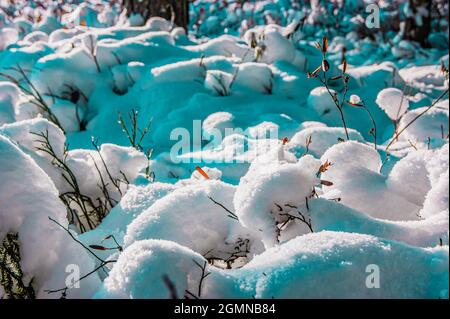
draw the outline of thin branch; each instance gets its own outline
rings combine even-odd
[[[387,152],[394,142],[394,141],[398,140],[399,136],[416,121],[425,114],[433,108],[449,91],[449,89],[448,89],[442,93],[432,104],[432,105],[427,108],[416,116],[407,124],[399,131],[398,131],[387,146],[386,150]]]
[[[209,199],[215,204],[219,206],[225,210],[228,214],[228,217],[233,218],[231,219],[239,220],[238,216],[230,210],[227,208],[222,204],[214,200],[212,197],[208,196]]]

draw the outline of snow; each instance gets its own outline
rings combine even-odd
[[[427,111],[428,107],[429,106],[415,109],[408,112],[403,116],[399,124],[399,129],[407,128],[402,138],[406,140],[416,141],[424,143],[429,139],[438,139],[442,138],[444,133],[449,131],[449,111],[444,109],[434,108]],[[427,110],[425,114],[416,120],[413,124],[406,128],[407,123],[409,123],[419,115]]]
[[[331,112],[338,112],[335,105],[326,88],[324,87],[319,87],[312,90],[308,98],[307,104],[309,108],[314,109],[318,113],[323,115],[327,114]],[[331,94],[336,94],[336,90],[330,90]]]
[[[100,148],[99,152],[91,150],[78,149],[69,151],[67,158],[67,164],[72,170],[79,182],[79,186],[82,193],[89,194],[93,198],[103,198],[102,190],[99,186],[101,183],[101,178],[106,177],[113,180],[122,180],[126,177],[127,181],[132,181],[136,179],[141,171],[143,171],[148,165],[147,159],[144,154],[130,147],[123,147],[116,145],[104,143]],[[119,190],[107,180],[107,188],[114,199],[120,198]],[[119,187],[122,193],[126,191],[126,184],[120,183]]]
[[[447,276],[444,270],[448,265],[448,249],[442,248],[430,250],[417,248],[394,242],[379,239],[373,236],[331,232],[323,232],[296,238],[282,245],[268,250],[254,259],[247,265],[230,273],[207,266],[206,271],[211,274],[204,281],[201,291],[201,297],[212,298],[229,298],[234,295],[243,298],[338,298],[444,298],[448,296]],[[197,294],[198,285],[202,271],[196,263],[203,265],[205,259],[191,250],[172,242],[153,240],[137,241],[122,255],[96,297],[101,298],[170,298],[170,293],[163,279],[168,278],[175,286],[175,290],[178,296],[183,296],[186,290]],[[367,289],[365,285],[367,275],[366,267],[376,261],[384,279],[379,289]],[[405,265],[405,258],[411,261]]]
[[[4,50],[5,49],[10,45],[15,43],[18,39],[18,33],[16,29],[10,28],[2,28],[2,30],[0,32],[0,41],[1,45],[0,46],[0,50]]]
[[[399,120],[403,114],[405,114],[409,107],[408,99],[405,93],[398,89],[394,88],[388,88],[379,92],[377,98],[376,102],[380,108],[384,110],[391,120],[395,121]]]
[[[8,233],[19,233],[21,265],[26,285],[33,279],[33,285],[37,297],[44,298],[52,297],[44,291],[65,287],[66,266],[73,264],[79,267],[81,273],[86,273],[95,268],[94,263],[83,248],[75,242],[60,228],[48,219],[51,218],[66,226],[68,223],[65,217],[66,210],[63,204],[59,200],[56,188],[50,179],[38,165],[7,138],[0,133],[0,180],[9,182],[0,184],[0,241],[2,241]],[[97,276],[92,276],[78,289],[71,290],[68,295],[74,298],[87,298],[91,296],[100,282]],[[23,184],[24,179],[27,183]]]
[[[239,87],[244,88],[256,91],[262,93],[271,93],[273,75],[271,70],[266,64],[260,63],[256,63],[248,62],[240,64],[238,70],[236,70],[237,74],[236,78],[233,84],[238,90]]]
[[[175,287],[178,296],[184,296],[185,291],[195,280],[199,280],[198,275],[194,276],[195,265],[194,261],[202,262],[202,256],[187,248],[170,241],[146,240],[148,241],[138,241],[128,248],[120,257],[116,265],[111,271],[102,288],[96,295],[97,298],[110,298],[117,299],[132,298],[136,299],[145,298],[167,298],[170,296],[163,279],[165,275],[173,282],[178,283]]]
[[[349,68],[348,73],[351,77],[350,85],[355,86],[364,86],[369,83],[379,89],[383,89],[387,87],[396,86],[402,85],[404,80],[401,78],[396,67],[391,63],[387,62],[383,62],[377,65],[372,65]]]
[[[186,186],[175,190],[170,194],[159,200],[131,223],[128,227],[124,241],[126,247],[134,242],[145,239],[159,239],[170,240],[192,249],[203,255],[207,254],[216,257],[227,255],[227,251],[233,252],[233,248],[238,239],[250,239],[250,253],[254,253],[255,246],[252,232],[244,228],[234,219],[230,217],[228,212],[219,205],[214,203],[213,200],[227,207],[233,207],[232,202],[235,190],[232,186],[219,181],[210,180]]]
[[[417,205],[422,205],[426,195],[432,186],[428,176],[427,163],[432,155],[430,151],[421,150],[410,154],[409,154],[396,163],[390,173],[387,181],[388,187]]]
[[[322,178],[333,183],[333,186],[324,186],[326,198],[339,198],[343,204],[349,207],[360,211],[373,217],[391,220],[416,220],[418,216],[419,207],[405,198],[389,189],[386,177],[379,173],[382,163],[379,154],[371,147],[355,141],[341,143],[333,146],[324,153],[321,158],[322,162],[329,161],[332,165],[329,170],[322,174]],[[354,154],[350,157],[348,154]]]
[[[62,131],[57,126],[45,119],[41,118],[36,118],[3,125],[0,128],[0,134],[8,137],[17,144],[20,149],[25,153],[31,156],[40,167],[52,180],[58,189],[62,189],[63,181],[61,174],[52,164],[53,158],[48,154],[36,148],[40,145],[36,140],[39,138],[31,133],[39,134],[48,132],[48,138],[57,156],[62,158],[64,150],[65,137]]]
[[[407,68],[400,69],[399,72],[400,76],[404,79],[406,83],[415,87],[422,88],[432,88],[433,86],[442,87],[444,86],[445,77],[440,70],[440,66],[430,66],[415,66]]]
[[[435,17],[425,45],[413,40],[405,24],[406,17],[415,17],[420,25],[426,22],[424,8],[411,8],[407,1],[379,1],[381,31],[364,26],[367,1],[348,1],[336,10],[335,2],[313,1],[301,5],[298,1],[226,1],[195,0],[190,3],[190,22],[186,30],[158,16],[146,20],[139,14],[126,15],[117,3],[103,0],[75,1],[16,1],[13,5],[0,0],[0,65],[0,243],[7,233],[18,233],[25,283],[31,282],[38,298],[59,298],[62,292],[48,294],[45,290],[64,288],[68,265],[76,264],[85,275],[105,261],[109,264],[81,281],[79,289],[68,287],[67,298],[171,298],[168,282],[173,283],[177,297],[233,298],[448,298],[449,178],[448,22]],[[381,288],[372,290],[366,287],[369,264],[381,268]],[[96,216],[94,226],[83,229],[84,217],[75,195]],[[308,77],[326,58],[330,65],[325,82]],[[315,47],[326,35],[329,43],[326,55]],[[69,228],[76,241],[48,217]],[[435,16],[448,16],[448,7],[440,7]],[[198,290],[203,268],[209,274]],[[46,136],[54,154],[41,141]],[[97,258],[80,245],[91,246]],[[0,299],[6,292],[0,284]],[[349,75],[348,83],[339,77]]]
[[[441,175],[436,185],[433,186],[426,196],[422,211],[421,210],[421,215],[425,218],[436,215],[443,211],[448,213],[449,201],[449,187],[448,183],[449,173],[447,169],[447,172]]]
[[[312,127],[308,127],[301,130],[293,136],[287,147],[291,151],[298,155],[305,153],[307,149],[313,155],[320,158],[330,147],[338,143],[340,138],[342,140],[346,138],[345,131],[343,128],[331,127],[320,127],[314,126]],[[350,139],[363,143],[364,139],[360,133],[355,130],[351,129],[348,131]]]
[[[19,99],[19,91],[17,87],[13,84],[2,82],[0,82],[0,125],[7,123],[11,123],[15,121],[15,110],[17,103]]]
[[[231,85],[233,81],[233,75],[219,70],[208,70],[205,79],[205,88],[213,94],[222,96],[226,96],[230,94]]]
[[[320,166],[320,162],[310,156],[305,156],[296,163],[287,163],[283,161],[271,163],[266,163],[263,170],[259,168],[261,164],[256,163],[251,166],[248,173],[242,178],[238,186],[234,200],[234,205],[236,208],[236,214],[244,226],[248,227],[261,232],[262,236],[262,240],[266,248],[274,246],[278,241],[278,235],[276,229],[277,223],[282,223],[288,218],[283,215],[284,211],[280,211],[277,206],[293,205],[297,206],[303,204],[310,195],[314,186],[319,183],[316,174]]]
[[[445,209],[431,218],[415,221],[393,221],[382,219],[373,218],[359,211],[350,209],[341,203],[320,198],[318,199],[310,199],[306,208],[306,204],[299,209],[307,211],[311,219],[313,227],[316,232],[325,231],[337,231],[351,233],[362,233],[401,242],[420,247],[433,247],[437,245],[440,237],[444,243],[448,243],[448,230],[447,226],[449,217]],[[305,230],[300,229],[296,231],[297,236],[305,234]]]

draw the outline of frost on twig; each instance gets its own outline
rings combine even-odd
[[[145,175],[148,180],[154,181],[155,175],[153,171],[151,171],[150,164],[150,160],[153,151],[150,147],[146,152],[142,144],[144,139],[148,134],[152,125],[153,119],[150,119],[147,124],[143,130],[140,129],[138,124],[139,112],[133,108],[128,114],[127,113],[129,122],[128,125],[120,112],[118,114],[119,119],[118,122],[121,127],[123,132],[127,138],[131,146],[137,150],[145,154],[147,158],[148,164],[145,170]]]

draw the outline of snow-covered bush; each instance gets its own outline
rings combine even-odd
[[[263,241],[266,247],[271,247],[280,241],[281,232],[284,228],[295,227],[289,224],[292,220],[296,224],[303,224],[303,227],[312,228],[307,212],[297,211],[298,206],[304,204],[312,194],[315,186],[321,184],[316,175],[321,165],[319,161],[309,156],[300,159],[297,163],[282,162],[267,163],[263,165],[257,162],[251,166],[248,173],[242,178],[236,191],[234,202],[236,209],[236,214],[241,222],[247,227],[261,231]]]
[[[405,198],[390,190],[387,185],[387,178],[380,173],[382,163],[379,154],[372,147],[357,142],[351,141],[342,143],[333,146],[324,153],[321,158],[323,162],[328,161],[333,164],[327,171],[323,173],[323,179],[330,181],[334,184],[330,186],[324,186],[325,190],[325,194],[327,198],[338,198],[345,205],[374,217],[392,220],[417,220],[420,207],[409,201]]]
[[[191,0],[189,28],[177,26],[177,15],[170,21],[138,12],[122,12],[120,2],[102,0],[34,1],[16,0],[13,5],[0,0],[0,251],[0,298],[316,298],[448,298],[449,186],[448,22],[444,20],[449,6],[434,2],[428,12],[416,1],[380,1],[380,29],[366,25],[366,1],[227,1]],[[366,289],[367,266],[375,264],[383,271],[380,289]],[[67,281],[69,269],[79,269],[80,280]]]
[[[241,226],[234,214],[227,211],[228,207],[233,207],[232,202],[235,190],[232,186],[219,181],[211,180],[179,188],[158,201],[145,211],[128,226],[124,241],[126,247],[136,241],[146,239],[161,239],[174,241],[198,252],[210,260],[219,260],[227,262],[231,265],[237,258],[250,258],[261,249],[252,231]],[[241,248],[240,243],[246,243]]]
[[[48,296],[45,291],[64,287],[67,267],[72,264],[85,273],[95,268],[94,263],[83,248],[69,237],[65,232],[49,219],[50,218],[64,225],[68,224],[66,217],[66,209],[58,197],[58,191],[51,180],[30,156],[21,151],[11,140],[0,134],[0,179],[9,183],[0,183],[0,242],[7,243],[9,238],[14,237],[13,241],[18,245],[16,258],[20,258],[21,269],[12,270],[23,274],[21,280],[23,285],[32,289],[34,296],[42,298]],[[81,289],[70,290],[69,297],[90,297],[99,282],[98,278],[95,274],[84,282]],[[3,260],[4,254],[0,255],[2,287],[8,260]],[[20,287],[16,281],[11,289],[5,286],[3,293],[20,293]],[[28,292],[26,297],[32,297]]]
[[[382,240],[372,236],[333,232],[323,232],[296,238],[282,245],[268,250],[243,267],[230,274],[207,265],[206,261],[198,254],[173,242],[149,240],[136,242],[124,252],[97,294],[96,298],[180,298],[186,297],[227,298],[233,297],[246,298],[315,298],[319,297],[336,298],[355,298],[359,297],[372,298],[388,297],[405,298],[446,298],[448,293],[445,282],[447,277],[443,272],[448,267],[448,252],[444,247],[431,250],[414,248],[400,243]],[[378,261],[380,268],[386,270],[385,284],[378,289],[367,289],[364,284],[366,276],[365,268],[374,260]],[[411,262],[404,265],[405,255]],[[433,257],[433,264],[427,261]]]

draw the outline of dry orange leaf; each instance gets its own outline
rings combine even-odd
[[[203,169],[198,166],[196,167],[196,171],[198,171],[204,178],[208,180],[209,179],[210,179],[208,175]]]
[[[319,171],[321,173],[323,173],[327,171],[332,165],[332,163],[327,160],[326,161],[326,162],[320,166]]]

